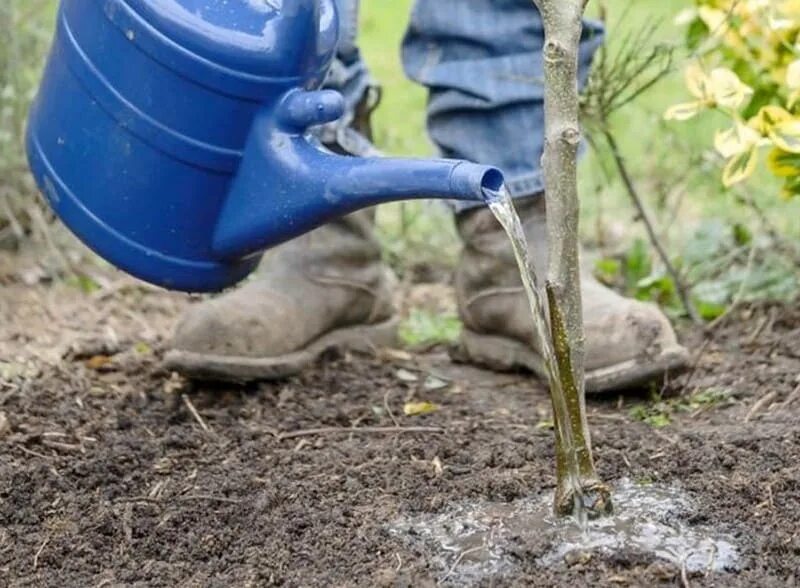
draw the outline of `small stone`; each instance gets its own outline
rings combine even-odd
[[[576,550],[568,553],[564,556],[565,564],[569,567],[580,565],[586,565],[592,558],[591,552],[583,550]]]
[[[376,586],[381,587],[387,587],[394,586],[397,576],[397,572],[393,569],[389,567],[386,567],[379,570],[375,573],[374,580]]]
[[[10,423],[5,413],[5,412],[0,411],[0,438],[5,437],[9,432],[10,434],[11,428]]]

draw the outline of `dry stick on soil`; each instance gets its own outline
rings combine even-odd
[[[748,412],[744,418],[744,422],[747,423],[761,411],[761,409],[774,400],[777,394],[775,391],[772,391],[767,394],[756,401]]]
[[[34,556],[33,561],[33,569],[36,570],[38,566],[39,559],[46,546],[50,540],[50,535],[48,535],[38,549]]]
[[[598,478],[593,461],[586,416],[584,393],[584,338],[580,276],[578,218],[577,157],[581,136],[579,120],[578,53],[582,30],[582,17],[588,0],[534,0],[540,12],[545,32],[545,42],[543,54],[545,89],[545,145],[543,163],[546,190],[549,260],[546,288],[550,313],[550,327],[558,364],[559,377],[570,413],[569,423],[558,423],[558,410],[554,410],[556,417],[557,486],[555,507],[558,514],[567,515],[575,511],[575,497],[565,467],[568,458],[562,431],[571,436],[579,468],[579,483],[590,508],[589,514],[596,516],[611,509],[610,491]]]
[[[442,434],[446,432],[444,428],[439,427],[417,426],[410,426],[408,427],[331,427],[308,429],[286,432],[276,432],[272,434],[279,440],[291,439],[301,437],[334,434],[393,434],[422,433]]]
[[[199,413],[189,398],[186,394],[181,394],[182,401],[197,422],[205,432],[210,434],[211,430],[205,421]]]

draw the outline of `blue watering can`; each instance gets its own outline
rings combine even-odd
[[[40,187],[55,212],[90,247],[116,265],[139,278],[174,290],[216,291],[239,282],[256,267],[263,251],[357,209],[393,200],[428,197],[469,200],[482,200],[484,189],[498,190],[504,178],[497,169],[463,162],[343,157],[326,152],[306,136],[309,127],[336,120],[344,110],[339,93],[318,90],[336,51],[338,22],[334,0],[61,0],[54,43],[40,89],[30,115],[27,139],[28,160]]]

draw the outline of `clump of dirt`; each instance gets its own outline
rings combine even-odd
[[[111,280],[89,294],[62,284],[27,286],[11,276],[0,290],[0,557],[0,584],[19,586],[329,585],[426,586],[453,581],[459,553],[443,560],[433,544],[410,540],[391,531],[393,522],[471,502],[509,503],[552,492],[554,480],[549,400],[544,389],[526,374],[500,375],[452,363],[441,349],[417,356],[403,351],[380,351],[374,356],[332,357],[297,378],[245,387],[193,384],[160,369],[160,357],[173,322],[190,298],[137,287],[133,282]],[[708,339],[696,332],[684,333],[695,352],[694,368],[654,390],[590,399],[589,418],[602,478],[680,487],[693,501],[681,524],[719,530],[734,541],[741,556],[737,573],[689,571],[644,552],[627,549],[611,554],[591,554],[546,567],[538,563],[553,547],[551,538],[521,535],[507,542],[505,557],[514,564],[478,582],[495,585],[597,586],[610,585],[775,586],[797,583],[800,564],[800,305],[755,307],[736,312]],[[409,400],[431,401],[440,408],[427,416],[405,417],[402,406]],[[659,395],[669,422],[643,421],[639,404],[652,411],[651,392]]]

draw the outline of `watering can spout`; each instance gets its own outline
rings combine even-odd
[[[327,192],[329,197],[340,198],[351,206],[359,208],[392,201],[419,198],[434,198],[484,202],[486,191],[498,191],[503,183],[503,175],[495,168],[455,160],[428,160],[385,158],[374,158],[354,159],[346,158],[341,163],[344,173],[331,177]]]
[[[266,109],[258,115],[247,142],[241,164],[222,210],[213,241],[214,252],[224,258],[238,258],[264,250],[315,228],[333,219],[366,207],[393,201],[420,198],[437,198],[482,202],[487,191],[498,191],[503,183],[503,175],[498,169],[461,161],[384,158],[360,158],[335,155],[314,144],[306,135],[307,127],[337,119],[342,111],[341,96],[334,91],[306,91],[291,91],[276,109]]]

